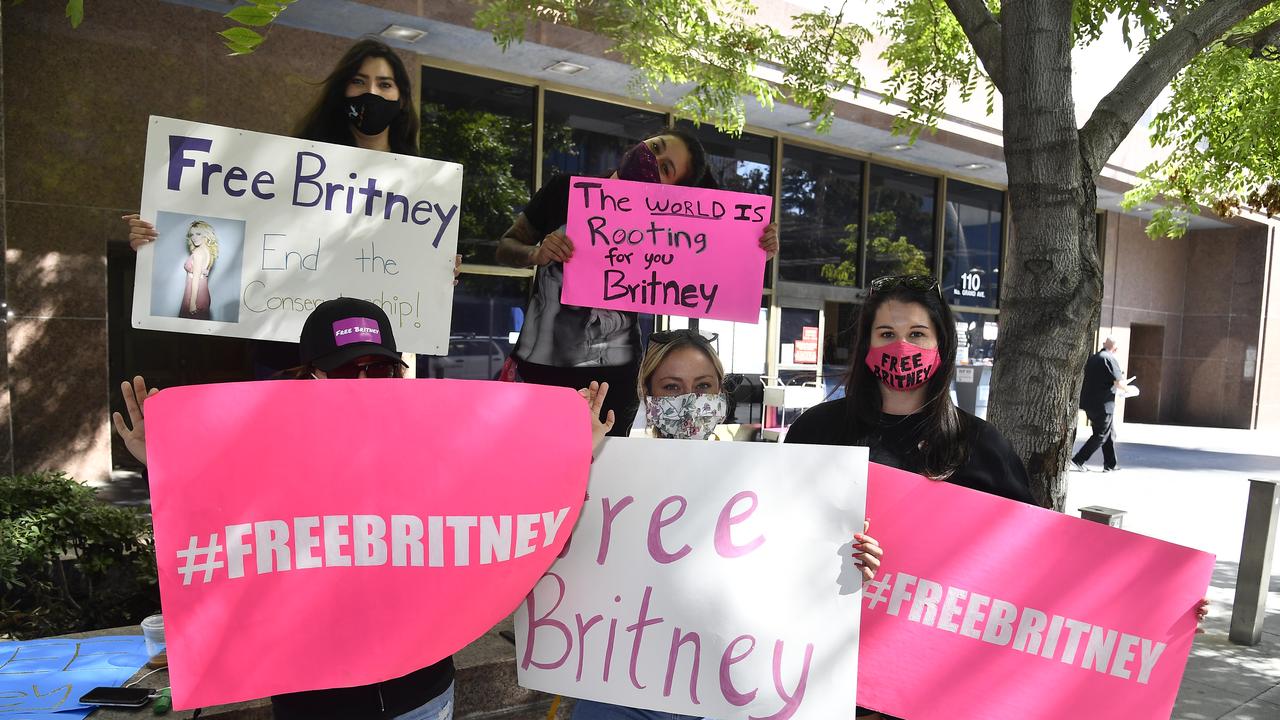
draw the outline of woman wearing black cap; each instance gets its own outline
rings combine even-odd
[[[351,298],[341,298],[320,303],[306,320],[300,336],[300,355],[303,364],[292,373],[293,377],[323,379],[402,378],[405,365],[396,350],[392,326],[385,312],[374,303]],[[455,672],[452,657],[447,657],[430,666],[398,678],[364,686],[311,691],[272,696],[273,716],[278,720],[349,720],[354,719],[451,720],[453,713],[453,684]],[[145,431],[142,401],[157,390],[148,390],[141,376],[121,385],[128,416],[128,425],[119,412],[113,414],[113,423],[132,455],[145,465],[146,461]]]

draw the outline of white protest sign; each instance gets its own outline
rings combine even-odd
[[[429,354],[447,353],[452,301],[452,271],[457,242],[462,166],[453,163],[302,140],[154,116],[150,119],[140,217],[155,224],[159,237],[138,252],[132,323],[139,328],[296,342],[307,315],[322,301],[342,296],[365,299],[380,305],[389,316],[399,350]]]
[[[867,474],[866,448],[610,437],[594,460],[586,503],[567,549],[516,611],[517,663],[522,687],[627,706],[729,720],[748,717],[808,720],[854,717],[861,577],[851,555],[852,535],[862,530]]]

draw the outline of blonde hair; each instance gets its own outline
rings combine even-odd
[[[637,388],[638,397],[642,403],[649,394],[648,387],[649,382],[661,364],[671,353],[684,348],[694,348],[704,353],[711,361],[715,370],[718,383],[723,384],[725,373],[722,363],[713,347],[699,336],[695,341],[692,330],[681,334],[666,342],[659,343],[651,340],[640,365]]]
[[[201,220],[196,220],[191,223],[187,232],[187,245],[189,253],[195,252],[195,246],[191,240],[192,233],[195,231],[200,231],[204,233],[207,239],[206,246],[210,256],[208,270],[212,270],[218,256],[218,244],[216,234],[213,227],[208,222]]]

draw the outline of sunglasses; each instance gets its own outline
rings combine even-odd
[[[897,275],[880,277],[872,281],[869,286],[869,294],[874,295],[888,292],[901,287],[920,292],[929,292],[939,289],[939,281],[932,276],[924,275]]]
[[[334,379],[358,379],[363,372],[365,378],[373,379],[397,378],[402,376],[403,364],[392,360],[386,359],[372,361],[347,363],[327,372],[327,377]]]
[[[678,329],[674,330],[654,332],[649,335],[649,344],[664,345],[679,340],[687,340],[709,348],[715,349],[713,344],[718,342],[718,333],[712,333],[704,334],[698,331],[690,329]]]

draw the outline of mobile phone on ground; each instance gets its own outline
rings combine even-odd
[[[152,690],[146,688],[102,687],[97,687],[80,697],[79,702],[85,705],[93,705],[111,707],[142,707],[153,697]]]

